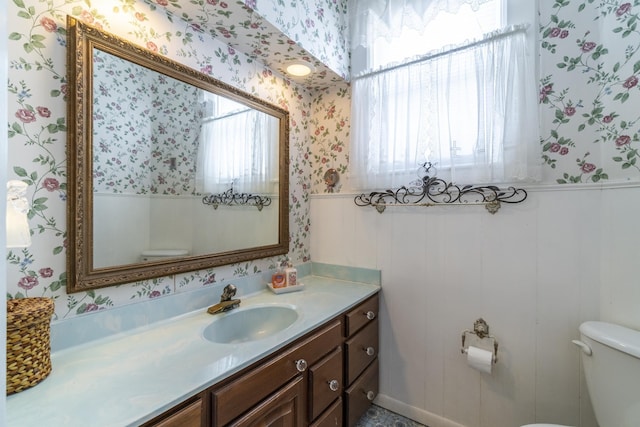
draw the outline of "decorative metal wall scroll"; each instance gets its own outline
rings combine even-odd
[[[241,193],[235,192],[232,185],[230,189],[222,193],[213,194],[205,196],[202,200],[203,204],[212,206],[216,210],[220,205],[229,206],[255,206],[260,212],[265,207],[271,205],[272,199],[267,196],[254,195],[247,193]]]
[[[441,205],[483,205],[490,213],[495,214],[500,208],[502,203],[514,204],[523,202],[527,197],[527,192],[523,189],[517,189],[513,187],[502,189],[496,186],[479,186],[469,185],[459,186],[430,175],[435,175],[436,169],[430,162],[426,162],[419,169],[420,179],[398,189],[379,192],[364,193],[355,197],[354,201],[357,206],[374,206],[379,213],[383,213],[388,206],[420,206],[429,207]]]

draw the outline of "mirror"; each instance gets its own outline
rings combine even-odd
[[[288,153],[289,119],[287,111],[180,64],[68,17],[68,61],[69,83],[68,118],[68,224],[67,291],[74,292],[142,280],[288,253]]]

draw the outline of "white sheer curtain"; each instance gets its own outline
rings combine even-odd
[[[414,180],[420,164],[429,161],[436,165],[438,176],[463,184],[500,183],[537,180],[540,172],[538,117],[535,74],[535,64],[529,52],[526,25],[497,30],[474,41],[428,53],[422,56],[415,56],[403,63],[393,65],[377,62],[381,55],[371,55],[377,44],[371,43],[364,51],[369,56],[363,71],[352,79],[352,122],[350,160],[351,169],[350,184],[357,189],[373,189],[398,187]],[[405,13],[393,12],[398,16],[420,16],[435,20],[440,10],[455,11],[466,4],[466,17],[481,2],[455,1],[417,2],[407,0],[398,2],[405,8]],[[356,1],[360,15],[368,24],[356,28],[365,28],[365,40],[369,33],[379,37],[388,23],[375,24],[371,15],[383,10],[388,13],[395,1]],[[481,20],[503,23],[485,10]],[[364,46],[357,37],[352,48],[360,50]],[[373,8],[363,12],[363,4],[373,4]],[[402,30],[395,40],[391,34],[391,43],[403,37]],[[423,7],[420,12],[416,12],[416,2]],[[454,31],[472,26],[454,26]],[[481,24],[475,31],[485,31]],[[457,16],[448,14],[447,19],[453,19]]]
[[[232,187],[238,192],[271,193],[278,178],[277,150],[273,150],[274,142],[278,142],[278,120],[271,116],[235,103],[230,106],[224,98],[216,97],[205,101],[205,105],[209,105],[208,110],[213,109],[209,103],[214,103],[214,114],[203,118],[196,176],[196,191],[200,193],[221,193]]]

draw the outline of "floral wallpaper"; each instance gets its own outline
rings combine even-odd
[[[351,99],[349,86],[344,83],[317,92],[313,100],[313,110],[309,130],[309,137],[313,150],[311,157],[314,166],[312,176],[314,193],[326,193],[339,192],[344,188],[348,188],[345,184],[348,174],[348,163]],[[336,170],[340,179],[333,187],[325,182],[325,174],[332,169]]]
[[[254,3],[253,8],[297,44],[303,47],[342,78],[347,79],[349,75],[348,35],[347,0],[311,0],[299,1],[291,0],[287,1],[279,0],[246,0],[247,5]]]
[[[165,11],[169,19],[174,20],[179,16],[191,23],[180,36],[187,41],[197,37],[199,33],[205,33],[226,43],[230,49],[217,51],[215,55],[222,60],[232,59],[237,51],[246,53],[251,59],[263,62],[270,68],[285,76],[286,65],[295,60],[305,60],[315,66],[315,72],[308,76],[291,79],[309,89],[325,88],[344,81],[349,75],[349,59],[347,41],[346,0],[284,1],[254,0],[237,1],[201,0],[178,1],[164,0],[148,0],[152,7]]]
[[[127,0],[96,3],[80,0],[39,1],[33,0],[12,0],[8,5],[9,26],[8,137],[9,179],[20,179],[29,185],[28,194],[31,208],[29,214],[34,243],[29,248],[9,250],[7,257],[7,297],[48,296],[55,298],[55,320],[73,317],[93,311],[106,309],[214,284],[222,280],[260,274],[275,267],[281,259],[264,259],[234,265],[68,295],[65,289],[67,279],[65,269],[66,243],[66,123],[66,14],[70,15],[208,74],[291,112],[290,163],[290,256],[294,264],[309,261],[309,189],[311,185],[310,149],[305,126],[311,111],[310,94],[304,87],[285,78],[252,57],[234,49],[203,31],[192,31],[192,24],[160,11],[158,6],[168,2],[161,0],[154,2]],[[121,108],[129,112],[131,99],[144,94],[122,93]],[[165,108],[187,108],[176,99],[174,103]],[[223,11],[222,3],[215,2],[207,7]],[[114,150],[112,158],[130,154]],[[165,142],[169,142],[174,130],[169,130]],[[134,182],[144,177],[134,174],[131,178]],[[161,164],[156,164],[157,170],[160,176]],[[166,187],[159,191],[173,191]],[[118,150],[117,145],[107,149]]]
[[[181,82],[101,51],[96,51],[94,59],[94,84],[101,95],[94,98],[93,124],[94,136],[94,192],[110,193],[190,195],[195,192],[195,174],[201,111],[199,106],[197,89]]]
[[[539,42],[540,76],[539,90],[541,143],[540,147],[543,176],[542,185],[639,181],[640,177],[638,160],[640,140],[640,33],[636,29],[640,11],[640,1],[602,0],[547,0],[539,2]],[[349,92],[339,84],[318,93],[313,102],[314,109],[310,134],[313,150],[313,193],[328,193],[332,190],[324,183],[324,173],[332,167],[341,173],[341,181],[333,191],[348,191]]]
[[[121,0],[92,5],[82,0],[11,0],[8,10],[9,34],[9,177],[21,179],[29,184],[33,246],[8,252],[8,297],[48,295],[56,298],[56,315],[59,319],[211,284],[222,279],[253,274],[272,268],[278,260],[263,260],[71,295],[65,293],[66,138],[65,15],[70,14],[174,59],[291,111],[290,168],[290,251],[294,262],[309,261],[309,201],[311,193],[348,192],[348,152],[350,105],[349,85],[343,81],[348,69],[345,46],[346,0],[256,0],[234,1],[204,0]],[[540,151],[544,169],[544,185],[639,181],[638,148],[640,141],[640,33],[636,30],[640,9],[640,0],[547,0],[540,2],[539,26],[541,139]],[[320,70],[311,80],[295,81],[278,72],[285,59],[307,56]],[[340,172],[341,180],[332,190],[324,181],[324,173],[332,168]]]
[[[555,0],[541,2],[540,34],[541,76],[539,95],[542,111],[542,155],[546,170],[546,182],[562,184],[639,180],[638,150],[640,125],[640,88],[638,84],[640,73],[640,34],[636,29],[640,8],[640,1],[584,0]]]

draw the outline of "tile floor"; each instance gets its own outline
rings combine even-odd
[[[424,425],[387,410],[375,405],[372,405],[358,422],[357,427],[426,427]]]

